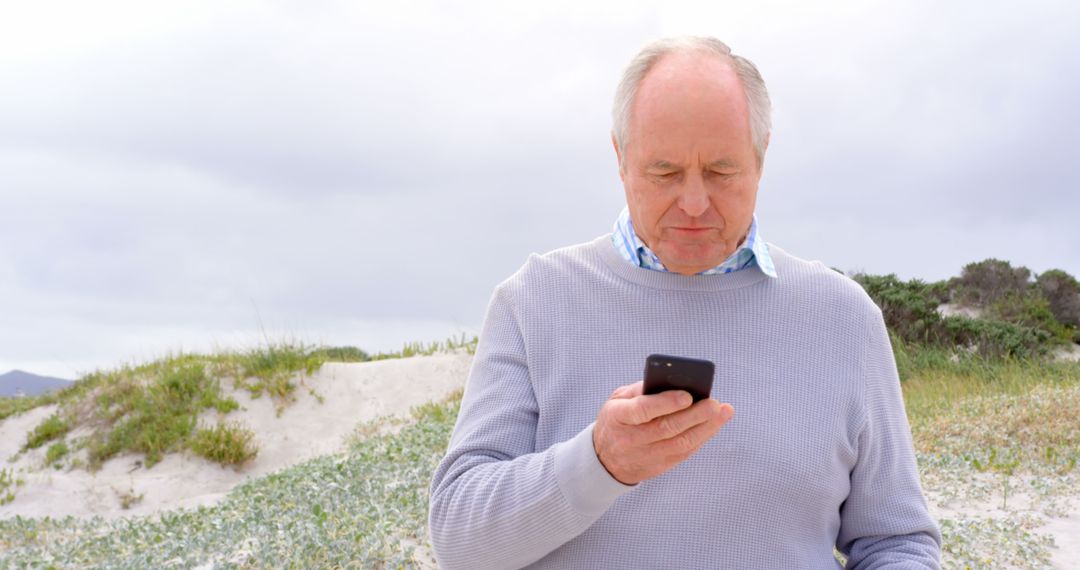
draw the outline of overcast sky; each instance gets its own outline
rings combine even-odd
[[[996,256],[1039,272],[1056,267],[1080,276],[1080,10],[1076,2],[784,2],[552,2],[64,2],[0,2],[0,373],[12,367],[65,377],[175,351],[250,346],[266,338],[356,345],[374,352],[478,330],[491,290],[534,253],[585,241],[609,231],[624,200],[609,139],[611,98],[622,68],[644,42],[664,35],[713,34],[758,65],[772,93],[774,129],[756,209],[763,237],[797,255],[837,267],[933,280],[955,275],[968,262]]]

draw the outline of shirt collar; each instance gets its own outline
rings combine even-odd
[[[699,275],[708,275],[728,273],[757,265],[768,276],[773,278],[777,277],[767,244],[761,238],[755,213],[752,217],[751,226],[744,241],[729,257],[716,267],[700,272]],[[647,247],[634,230],[628,207],[624,207],[615,222],[612,237],[613,245],[623,258],[640,267],[656,271],[669,272],[651,249]]]

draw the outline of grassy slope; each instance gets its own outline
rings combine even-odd
[[[23,450],[49,445],[48,454],[51,463],[63,461],[71,450],[87,450],[84,456],[73,460],[73,465],[95,468],[114,456],[126,452],[144,453],[148,467],[161,460],[165,454],[187,449],[223,464],[243,462],[258,453],[249,430],[234,423],[205,426],[196,425],[199,415],[208,410],[227,413],[238,408],[238,403],[224,391],[226,381],[235,388],[249,390],[253,396],[269,394],[281,408],[290,402],[297,387],[293,380],[299,374],[312,374],[326,360],[323,354],[300,345],[281,344],[240,352],[231,352],[212,355],[188,354],[170,355],[150,363],[91,373],[73,385],[47,397],[26,403],[6,401],[2,410],[9,413],[32,404],[57,403],[59,410],[40,424],[29,434]],[[67,434],[80,427],[88,428],[88,435],[70,439]]]
[[[987,517],[964,516],[944,518],[940,521],[944,540],[943,561],[944,568],[1048,568],[1051,540],[1036,532],[1047,516],[1063,516],[1080,492],[1080,424],[1074,419],[1080,416],[1080,363],[1004,361],[988,362],[974,357],[954,358],[945,350],[914,349],[894,340],[922,483],[931,501],[962,505],[989,501],[1007,511],[1009,516]],[[1022,493],[1030,504],[1018,505],[1015,496]]]
[[[429,479],[445,448],[456,415],[458,399],[417,409],[414,421],[395,434],[378,435],[371,425],[359,431],[368,434],[345,453],[322,457],[241,486],[215,507],[164,514],[160,520],[135,518],[109,522],[101,520],[16,520],[0,522],[0,567],[81,566],[123,568],[174,565],[185,567],[214,560],[222,567],[409,567],[415,564],[415,545],[426,546],[426,508]],[[907,351],[902,345],[898,349],[906,402],[925,486],[937,496],[954,496],[960,500],[977,500],[1011,481],[1042,497],[1036,506],[1048,515],[1061,508],[1066,497],[1078,491],[1076,463],[1080,438],[1073,418],[1080,414],[1080,364],[987,363],[973,359],[951,362],[946,354]],[[1029,531],[1039,522],[1029,514],[1005,518],[962,518],[942,520],[945,568],[1043,567],[1048,561],[1048,540]]]
[[[57,403],[60,410],[42,422],[27,438],[23,451],[47,445],[47,462],[62,468],[61,462],[95,469],[118,453],[133,452],[144,454],[149,468],[168,454],[187,450],[222,464],[241,464],[258,454],[254,434],[242,424],[229,422],[200,426],[197,419],[207,410],[225,414],[238,408],[237,402],[224,390],[229,387],[249,391],[254,398],[266,394],[274,400],[279,412],[295,400],[296,378],[315,373],[325,361],[352,362],[405,357],[459,349],[473,351],[477,340],[463,337],[429,344],[407,343],[401,351],[371,355],[355,347],[309,347],[294,343],[272,344],[246,351],[170,355],[148,363],[89,374],[65,390],[35,398],[0,398],[0,419],[42,405]],[[89,434],[74,440],[67,435],[78,427],[88,428]],[[86,449],[86,453],[74,458],[74,452]]]

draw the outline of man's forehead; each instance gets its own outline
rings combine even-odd
[[[666,95],[689,95],[705,92],[715,95],[742,94],[742,87],[737,74],[730,60],[720,55],[698,51],[671,53],[658,60],[642,79],[637,91],[636,101],[645,101]]]
[[[738,158],[752,146],[750,130],[750,114],[742,84],[730,65],[720,56],[701,53],[682,53],[666,56],[646,75],[635,97],[629,125],[630,147],[638,146],[638,157],[646,163],[665,161],[675,164],[701,164],[724,160],[731,161]]]

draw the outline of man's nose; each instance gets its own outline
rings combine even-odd
[[[709,204],[709,199],[707,189],[704,181],[701,176],[688,176],[684,185],[680,190],[680,195],[678,201],[679,206],[689,217],[697,217],[704,214]]]

